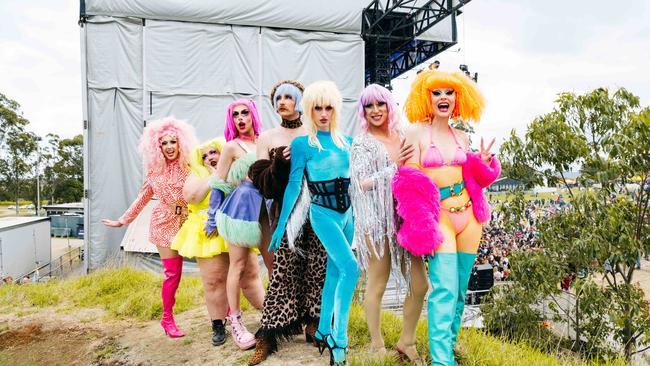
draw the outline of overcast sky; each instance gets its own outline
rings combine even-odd
[[[464,13],[459,20],[459,44],[438,57],[443,69],[452,70],[462,63],[469,65],[471,72],[479,72],[479,83],[488,101],[488,108],[477,131],[479,135],[503,139],[513,127],[522,130],[536,116],[550,111],[557,94],[564,91],[584,93],[602,85],[614,89],[623,86],[641,98],[642,105],[650,105],[650,74],[647,69],[650,64],[650,0],[636,0],[617,2],[598,0],[549,1],[535,0],[474,0],[463,8]],[[40,135],[53,132],[68,138],[81,132],[81,97],[78,1],[29,0],[0,0],[0,92],[19,102],[25,115],[31,122],[30,128]],[[402,100],[406,94],[414,73],[409,73],[394,82],[394,91],[398,100]]]

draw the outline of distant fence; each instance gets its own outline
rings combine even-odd
[[[382,308],[386,310],[390,310],[397,313],[401,313],[404,301],[406,297],[406,289],[399,287],[397,282],[391,274],[382,301]],[[480,290],[468,290],[466,293],[466,305],[479,305],[482,297],[488,293],[491,289],[482,289]],[[510,281],[500,281],[494,283],[494,286],[507,286],[513,283]],[[359,286],[361,298],[365,290],[365,280],[361,280]],[[427,311],[425,306],[423,311]],[[362,297],[360,300],[364,300]]]
[[[79,267],[83,258],[84,253],[83,251],[83,247],[77,247],[70,250],[59,257],[46,264],[41,266],[19,278],[28,277],[35,282],[39,282],[53,278],[58,278],[63,277]]]

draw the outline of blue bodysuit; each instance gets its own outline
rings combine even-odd
[[[329,132],[318,131],[316,136],[322,147],[322,151],[315,146],[310,146],[306,135],[294,139],[291,145],[291,170],[279,220],[271,242],[271,248],[276,248],[285,232],[287,221],[299,196],[304,176],[306,178],[312,198],[309,210],[310,221],[314,231],[327,251],[327,260],[326,275],[322,295],[321,313],[318,331],[316,337],[329,343],[334,348],[346,349],[349,312],[359,273],[357,261],[351,249],[354,229],[352,213],[348,191],[349,183],[349,149],[352,139],[348,136],[344,137],[345,145],[342,149],[335,145]]]

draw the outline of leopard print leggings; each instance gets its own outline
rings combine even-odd
[[[320,315],[321,298],[325,275],[327,254],[325,250],[308,221],[307,220],[300,238],[296,242],[297,252],[292,251],[289,247],[286,235],[282,239],[280,246],[275,253],[273,269],[263,307],[261,322],[261,327],[258,333],[263,333],[274,338],[288,338],[301,331],[304,324],[318,320]]]

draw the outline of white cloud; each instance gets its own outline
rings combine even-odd
[[[549,112],[558,93],[568,91],[583,93],[600,86],[614,88],[625,87],[641,98],[642,105],[650,105],[650,74],[647,70],[650,55],[650,4],[646,1],[619,3],[602,0],[586,1],[492,0],[476,0],[468,4],[459,20],[459,52],[446,52],[438,57],[445,69],[456,69],[460,63],[468,64],[473,72],[479,72],[479,83],[489,103],[483,120],[476,130],[480,135],[504,138],[513,127],[521,131],[534,117]],[[81,95],[78,2],[64,1],[33,0],[27,1],[0,2],[0,92],[19,102],[34,131],[41,135],[52,132],[68,137],[81,133]],[[397,100],[404,101],[414,72],[409,72],[406,79],[394,80],[394,90]]]
[[[486,97],[488,104],[482,121],[476,129],[478,135],[498,137],[497,148],[513,127],[521,132],[537,116],[550,112],[557,95],[562,92],[584,93],[602,86],[612,89],[624,87],[641,98],[642,105],[650,105],[650,73],[646,71],[650,61],[650,26],[647,21],[650,17],[650,7],[644,2],[629,2],[614,9],[611,2],[599,1],[580,1],[574,2],[481,0],[469,2],[459,20],[459,44],[460,52],[446,52],[438,56],[443,69],[452,70],[462,63],[469,65],[471,72],[479,72],[479,85]],[[409,72],[406,79],[397,80],[393,83],[395,96],[400,102],[404,100],[415,73]]]
[[[82,133],[79,31],[77,24],[78,12],[78,3],[70,1],[60,2],[38,1],[28,2],[4,2],[0,7],[0,13],[4,15],[2,21],[3,25],[0,37],[0,71],[0,92],[19,102],[26,118],[30,120],[30,129],[42,136],[48,133],[56,133],[64,137],[69,137]]]

